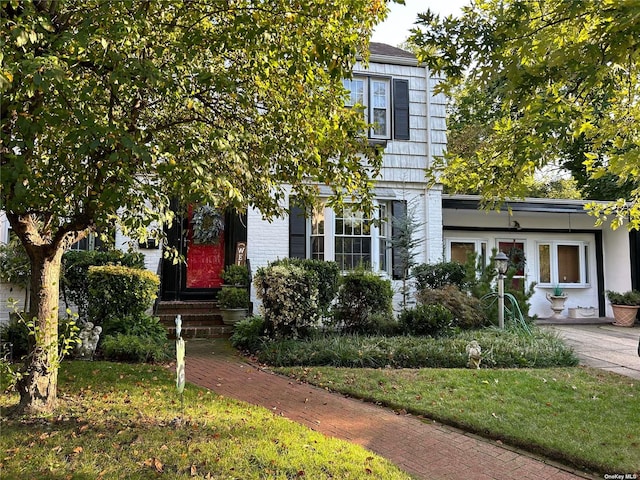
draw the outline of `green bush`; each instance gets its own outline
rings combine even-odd
[[[127,253],[117,250],[110,251],[67,251],[63,256],[61,282],[61,291],[68,308],[72,302],[77,308],[79,317],[82,322],[88,318],[89,295],[89,285],[88,274],[90,266],[117,265],[140,269],[144,269],[144,255],[140,253]]]
[[[445,306],[434,304],[428,304],[424,305],[417,305],[415,308],[402,311],[399,317],[399,322],[404,332],[411,335],[433,336],[434,337],[439,336],[450,329],[453,321],[453,315]]]
[[[436,304],[441,305],[449,310],[453,316],[453,326],[465,329],[473,329],[489,325],[489,321],[484,312],[480,300],[461,290],[456,286],[452,285],[447,285],[438,289],[425,289],[418,292],[417,297],[418,301],[423,304]]]
[[[160,321],[158,317],[154,317],[146,314],[143,314],[137,317],[130,316],[122,317],[112,317],[107,319],[103,324],[102,336],[122,334],[133,335],[147,336],[152,338],[159,343],[163,343],[167,341],[167,329]]]
[[[248,308],[250,300],[248,291],[244,288],[236,287],[227,287],[219,291],[216,298],[218,303],[221,308],[232,309]]]
[[[273,366],[323,366],[361,368],[466,368],[468,360],[466,345],[474,339],[480,344],[482,351],[481,368],[542,368],[576,366],[579,362],[572,349],[564,345],[560,339],[552,333],[534,329],[534,336],[524,335],[517,331],[490,329],[460,332],[457,336],[437,338],[409,336],[393,337],[346,335],[329,335],[311,338],[304,341],[283,340],[270,342],[258,354],[258,361]]]
[[[347,332],[365,332],[370,331],[374,315],[391,315],[393,294],[390,281],[383,279],[371,272],[363,270],[357,270],[348,273],[342,279],[338,294],[338,299],[335,311],[335,318],[339,325]]]
[[[140,363],[156,363],[164,361],[170,357],[169,352],[168,343],[158,343],[154,338],[147,335],[121,334],[104,336],[101,346],[102,355],[106,360],[131,362]]]
[[[11,314],[10,319],[8,322],[0,326],[0,341],[3,342],[11,343],[12,359],[17,362],[29,352],[29,345],[36,340],[31,333],[32,329],[27,325],[27,321],[16,314]],[[76,325],[75,319],[65,317],[58,320],[58,344],[60,350],[66,350],[65,345],[71,343],[75,342],[74,338],[76,338],[78,329]]]
[[[318,306],[324,316],[329,312],[332,303],[336,297],[338,290],[340,275],[340,268],[336,262],[311,259],[302,259],[288,258],[290,259],[276,260],[269,265],[293,265],[298,266],[308,271],[315,272],[316,276],[318,292]]]
[[[254,353],[260,350],[266,340],[265,335],[265,324],[264,319],[260,316],[252,316],[244,319],[235,324],[232,336],[230,338],[232,345],[236,348]]]
[[[413,268],[412,275],[415,277],[418,290],[429,289],[438,289],[448,285],[452,285],[457,286],[460,290],[464,289],[465,285],[466,270],[464,265],[454,261],[442,262],[434,264],[420,264]]]
[[[233,264],[231,265],[227,265],[221,275],[221,277],[225,285],[245,286],[245,287],[249,285],[249,271],[246,265],[239,265]]]
[[[89,270],[88,278],[89,284],[89,317],[95,325],[103,325],[107,319],[130,317],[136,319],[141,317],[152,305],[157,295],[159,284],[159,277],[150,271],[119,266],[91,266]]]
[[[283,265],[270,265],[257,270],[254,282],[257,296],[262,302],[262,309],[266,327],[269,336],[297,338],[307,336],[317,324],[319,319],[317,278],[315,273],[294,265],[281,264]]]

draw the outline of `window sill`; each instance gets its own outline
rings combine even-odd
[[[564,290],[573,289],[584,289],[591,288],[591,284],[578,283],[574,283],[562,284],[564,283],[556,284],[544,284],[538,283],[540,284],[536,284],[536,288],[547,289],[552,289],[558,286],[559,287]]]
[[[388,139],[369,138],[369,145],[373,147],[382,146],[380,147],[386,148],[388,141]]]

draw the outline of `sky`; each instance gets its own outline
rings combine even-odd
[[[417,18],[417,14],[430,9],[442,16],[446,16],[451,14],[456,15],[461,13],[461,7],[468,4],[471,0],[405,0],[405,5],[389,3],[390,11],[388,17],[383,23],[377,26],[372,36],[371,41],[397,46],[403,42],[409,35],[409,30],[415,26],[414,23]]]

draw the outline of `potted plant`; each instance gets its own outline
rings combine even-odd
[[[567,296],[559,285],[556,285],[552,293],[547,292],[546,296],[547,300],[551,303],[551,308],[554,313],[551,318],[559,319],[564,318],[560,313],[564,310],[564,306]]]
[[[634,325],[638,310],[640,307],[640,291],[632,290],[622,293],[607,290],[606,294],[611,304],[615,320],[614,325],[620,326],[631,327]]]
[[[246,265],[239,265],[234,264],[230,265],[227,265],[224,270],[221,274],[221,277],[225,285],[240,287],[244,287],[248,286],[249,282],[249,273],[248,269]]]
[[[244,288],[234,287],[230,287],[221,290],[218,294],[217,299],[223,320],[223,323],[227,325],[233,325],[247,316],[249,304],[249,292]]]

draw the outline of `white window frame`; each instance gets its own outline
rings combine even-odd
[[[391,139],[392,124],[391,126],[392,112],[391,83],[391,77],[373,76],[360,76],[356,75],[351,79],[343,79],[343,87],[350,92],[346,105],[350,107],[354,107],[358,106],[357,99],[351,96],[352,86],[355,82],[362,82],[363,86],[363,93],[362,91],[363,102],[360,106],[363,110],[364,119],[367,123],[372,125],[368,133],[368,137],[374,139]],[[385,89],[384,107],[385,111],[384,115],[386,128],[384,132],[376,132],[375,114],[376,106],[376,85],[384,85]],[[377,108],[382,109],[382,107]]]
[[[590,242],[586,241],[564,240],[554,240],[552,241],[542,241],[536,242],[535,258],[536,264],[536,276],[537,286],[547,288],[553,287],[557,285],[563,288],[583,288],[590,287],[590,281],[588,269],[590,259],[588,257],[592,248]],[[580,282],[564,282],[559,278],[558,257],[558,246],[577,246],[579,254],[579,270]],[[550,257],[550,282],[542,282],[540,278],[540,270],[541,266],[540,257],[540,246],[548,244]]]
[[[387,246],[391,229],[390,211],[391,211],[389,202],[383,201],[374,201],[374,205],[376,212],[381,211],[377,208],[383,204],[387,217],[379,226],[377,222],[370,220],[370,234],[365,238],[369,238],[371,243],[370,250],[370,267],[373,272],[385,275],[390,275],[392,250]],[[321,211],[324,216],[324,231],[322,234],[318,233],[314,233],[313,224],[314,220],[313,215],[307,221],[308,232],[307,245],[308,257],[328,261],[335,261],[336,257],[335,245],[336,237],[335,225],[336,215],[335,211],[331,207],[323,206]],[[313,237],[323,237],[324,249],[324,255],[315,255],[312,249],[313,245],[312,240]],[[386,265],[381,265],[382,261],[386,261]]]
[[[481,256],[484,254],[484,260],[483,264],[487,265],[489,260],[488,243],[487,239],[475,238],[464,238],[453,237],[445,239],[446,245],[445,254],[447,261],[452,261],[451,249],[452,243],[459,243],[474,244],[474,253]]]

